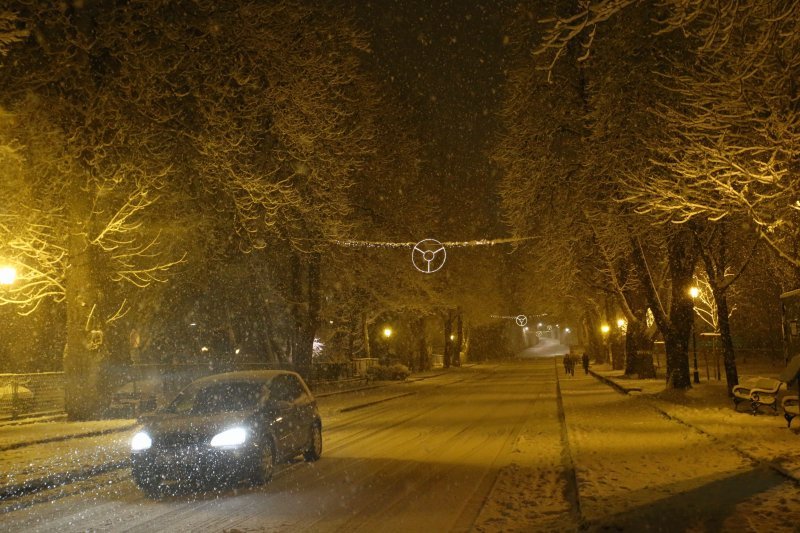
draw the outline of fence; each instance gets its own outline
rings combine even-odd
[[[106,415],[113,417],[133,417],[167,403],[183,388],[194,380],[213,374],[237,370],[294,369],[290,363],[222,363],[206,364],[145,364],[121,367],[109,371],[108,381],[111,385],[111,403]],[[40,415],[59,414],[64,413],[65,399],[65,381],[63,371],[25,374],[0,374],[0,421]],[[312,376],[309,384],[313,389],[318,385],[329,385],[333,382],[352,380],[356,377],[365,375],[367,368],[378,363],[378,358],[363,358],[341,363],[315,362],[312,367]]]
[[[0,374],[0,420],[6,420],[32,416],[63,413],[64,407],[64,372],[46,372],[44,373],[14,374]]]
[[[122,384],[113,392],[108,415],[114,417],[133,417],[143,412],[152,410],[169,402],[177,393],[194,380],[214,374],[231,371],[293,369],[292,363],[230,363],[228,364],[145,364],[122,368],[116,377],[116,382]],[[330,362],[313,362],[309,385],[314,391],[319,386],[327,386],[337,382],[350,380],[358,373],[356,361],[338,363]]]

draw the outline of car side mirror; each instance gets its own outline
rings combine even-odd
[[[281,399],[272,399],[272,398],[267,401],[267,406],[272,408],[283,409],[287,408],[287,407],[291,406],[291,402]]]

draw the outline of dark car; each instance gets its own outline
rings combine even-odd
[[[187,386],[166,408],[146,417],[142,429],[133,436],[131,443],[132,478],[142,490],[151,495],[157,495],[165,485],[188,481],[215,483],[245,479],[265,483],[271,478],[275,464],[303,454],[307,461],[316,461],[322,453],[322,426],[316,403],[309,389],[297,373],[285,371],[249,371],[220,374],[200,379]]]

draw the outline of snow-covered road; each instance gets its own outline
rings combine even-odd
[[[315,464],[299,462],[282,469],[268,486],[168,497],[158,501],[147,500],[132,484],[125,469],[74,485],[46,505],[33,501],[48,499],[47,493],[36,495],[27,507],[0,515],[0,521],[9,531],[83,531],[87,530],[180,531],[569,531],[584,529],[691,531],[724,530],[735,525],[737,531],[796,531],[792,522],[800,513],[800,490],[795,483],[743,457],[724,442],[661,415],[642,400],[621,395],[582,372],[565,377],[559,361],[548,357],[500,365],[458,369],[437,378],[395,386],[397,390],[369,393],[394,399],[352,411],[341,410],[349,400],[344,396],[321,401],[326,426],[323,458]],[[60,444],[67,455],[71,443]]]

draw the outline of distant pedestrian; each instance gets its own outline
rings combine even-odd
[[[564,357],[565,374],[574,375],[575,359],[571,355],[567,354]]]
[[[589,367],[590,361],[588,354],[584,352],[581,359],[582,359],[582,364],[585,372],[588,376],[589,371]]]

